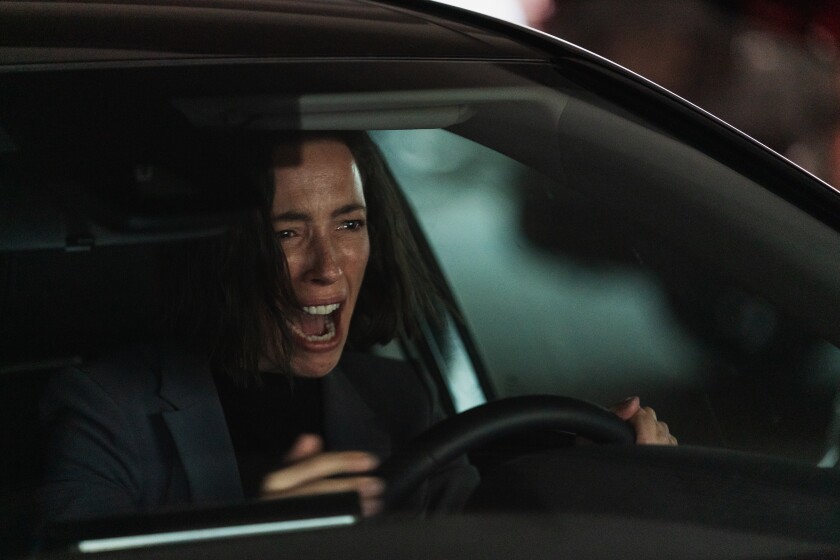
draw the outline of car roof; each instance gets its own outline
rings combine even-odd
[[[239,2],[224,0],[203,0],[192,2],[116,1],[108,2],[0,2],[0,27],[3,31],[0,48],[0,65],[29,63],[175,58],[205,56],[359,57],[374,58],[409,57],[479,59],[547,59],[546,50],[523,44],[491,29],[496,25],[510,26],[476,14],[428,2],[409,2],[412,9],[361,0],[310,0]],[[455,12],[466,22],[485,22],[481,29],[437,16]],[[417,7],[429,13],[417,12]]]

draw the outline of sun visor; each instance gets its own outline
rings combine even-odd
[[[449,128],[468,121],[489,105],[514,101],[529,103],[556,103],[557,93],[540,87],[503,87],[499,88],[474,88],[321,94],[312,94],[294,98],[268,95],[221,97],[183,98],[174,100],[173,105],[194,125],[201,127],[263,131],[305,130],[392,130]]]

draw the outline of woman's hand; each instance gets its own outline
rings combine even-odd
[[[631,397],[621,403],[611,406],[610,410],[623,420],[629,422],[636,432],[636,444],[677,445],[677,440],[670,432],[666,423],[657,420],[655,411],[649,407],[641,407],[639,397]]]
[[[261,490],[261,498],[276,498],[353,491],[359,494],[361,511],[364,516],[371,516],[380,511],[382,506],[381,498],[385,488],[384,482],[379,478],[361,475],[378,467],[379,461],[373,454],[357,451],[333,452],[323,452],[323,440],[318,435],[304,434],[299,437],[286,457],[287,466],[269,474],[263,479]]]

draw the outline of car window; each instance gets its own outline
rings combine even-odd
[[[840,367],[840,352],[773,304],[735,282],[713,262],[705,262],[659,236],[650,236],[628,224],[628,218],[499,153],[444,130],[380,131],[375,136],[410,201],[455,294],[498,396],[544,393],[570,395],[607,405],[636,394],[657,410],[683,442],[763,452],[829,465],[836,459],[826,449]]]

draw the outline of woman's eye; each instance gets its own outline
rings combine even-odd
[[[356,220],[347,220],[342,223],[341,229],[351,230],[352,231],[361,229],[365,227],[365,221],[360,219]]]
[[[287,239],[294,237],[295,233],[291,230],[281,230],[275,232],[275,237],[280,240]]]

